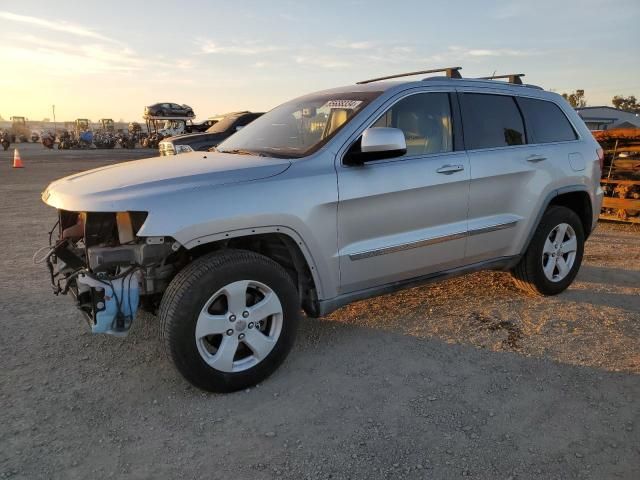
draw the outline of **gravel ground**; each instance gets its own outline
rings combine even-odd
[[[69,299],[52,296],[44,268],[31,264],[32,253],[46,242],[46,232],[55,220],[54,211],[40,202],[39,193],[54,178],[121,159],[145,156],[149,151],[47,151],[36,145],[24,145],[21,152],[26,169],[10,169],[10,152],[0,152],[0,238],[6,250],[0,262],[0,478],[42,479],[153,478],[316,479],[457,478],[640,478],[640,229],[623,225],[601,224],[588,244],[584,264],[575,284],[559,297],[538,299],[516,291],[505,273],[480,273],[351,305],[321,320],[303,320],[296,347],[282,367],[259,387],[231,395],[206,394],[185,384],[165,358],[159,344],[157,321],[151,316],[140,316],[127,339],[91,335]]]

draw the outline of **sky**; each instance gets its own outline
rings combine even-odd
[[[265,111],[295,96],[387,74],[449,66],[462,66],[462,76],[486,76],[495,73],[526,73],[525,81],[560,93],[584,88],[588,105],[609,105],[613,94],[640,96],[640,0],[523,1],[513,0],[444,1],[430,0],[253,1],[231,0],[146,1],[0,0],[0,115],[6,119],[18,115],[34,120],[50,117],[55,103],[57,121],[78,118],[140,120],[145,105],[163,101],[191,105],[200,119],[233,110]]]

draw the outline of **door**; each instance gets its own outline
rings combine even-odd
[[[449,93],[414,93],[398,100],[370,126],[400,128],[404,132],[408,152],[402,157],[369,162],[361,166],[338,166],[338,232],[341,284],[341,293],[352,292],[421,276],[461,265],[464,257],[468,201],[469,175],[468,161],[465,152],[454,150],[454,136],[456,115],[452,115],[451,98]],[[357,148],[357,141],[352,148]]]
[[[469,215],[466,263],[470,264],[519,254],[542,203],[553,178],[554,168],[549,145],[532,143],[516,98],[505,94],[464,92],[459,94],[464,130],[465,145],[469,157],[471,176],[469,195]]]

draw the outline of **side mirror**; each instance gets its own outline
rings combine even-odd
[[[383,159],[399,157],[403,155],[407,152],[405,137],[403,131],[397,128],[379,127],[368,128],[364,131],[360,140],[360,149],[349,152],[345,159],[345,164],[350,165],[361,165],[366,162]]]

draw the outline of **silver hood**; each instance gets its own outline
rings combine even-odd
[[[194,152],[175,156],[156,157],[111,165],[75,174],[52,182],[42,194],[42,198],[45,203],[56,208],[72,211],[149,211],[160,203],[164,203],[169,197],[207,190],[217,186],[258,180],[274,176],[283,172],[291,165],[290,161],[277,158],[207,152]]]

